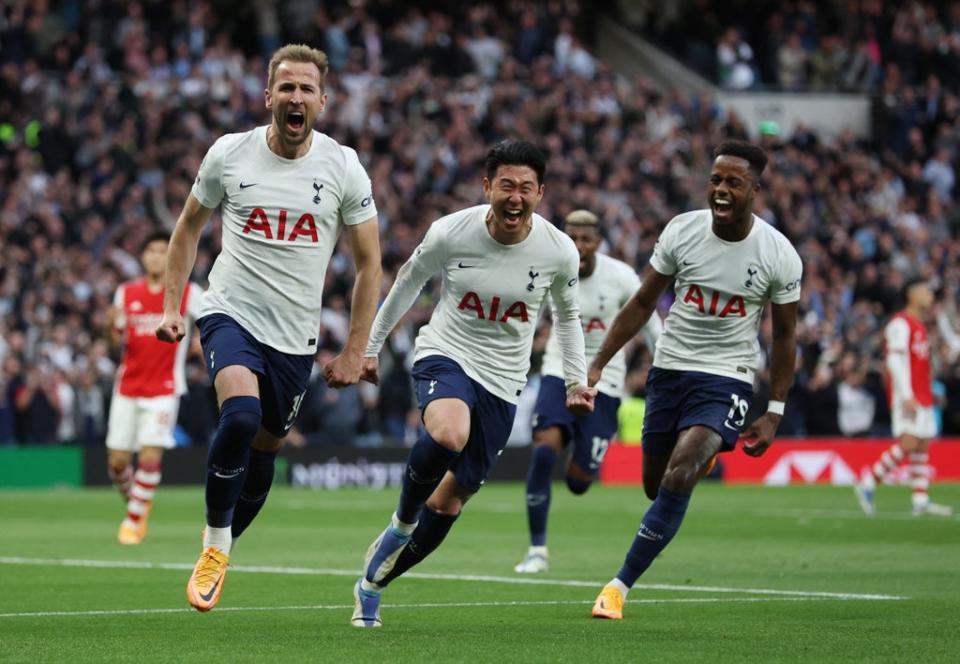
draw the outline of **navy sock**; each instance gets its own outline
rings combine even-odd
[[[232,537],[239,537],[259,513],[266,500],[273,481],[277,452],[251,449],[247,473],[234,512],[232,522]]]
[[[414,523],[425,502],[438,484],[458,453],[437,444],[425,430],[411,449],[403,479],[397,514],[400,521],[406,523]]]
[[[401,552],[392,570],[378,585],[384,587],[390,582],[423,560],[439,546],[448,534],[459,514],[451,516],[438,513],[424,505],[419,515],[417,527],[412,534],[409,542]]]
[[[556,452],[550,447],[541,445],[534,447],[527,477],[526,488],[526,495],[528,522],[530,534],[530,541],[532,546],[544,546],[546,542],[546,528],[551,495],[551,477],[556,458]]]
[[[661,487],[656,498],[642,519],[639,531],[628,552],[623,566],[615,576],[630,588],[672,539],[680,527],[690,500],[690,495],[677,494]]]
[[[207,525],[214,527],[227,527],[231,525],[235,506],[244,483],[250,452],[250,446],[260,426],[262,412],[259,398],[250,396],[231,397],[223,402],[220,412],[219,423],[208,452],[206,487]]]

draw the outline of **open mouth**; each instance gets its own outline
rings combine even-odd
[[[305,126],[305,117],[303,113],[298,111],[293,111],[287,115],[287,126],[294,131],[299,131]]]
[[[522,216],[523,211],[522,208],[505,208],[503,213],[506,220],[512,223],[519,222]]]
[[[715,213],[723,215],[727,214],[732,211],[733,207],[733,202],[727,199],[723,199],[715,198],[713,201],[713,208]]]

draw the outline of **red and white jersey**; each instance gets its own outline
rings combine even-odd
[[[902,311],[893,316],[884,331],[887,361],[888,397],[892,404],[897,400],[914,399],[920,407],[929,407],[933,405],[932,383],[929,356],[929,345],[926,327],[922,322]]]
[[[118,313],[114,326],[122,332],[125,344],[122,362],[117,375],[116,389],[120,394],[130,397],[152,397],[183,394],[186,390],[184,367],[193,320],[197,318],[204,290],[192,283],[187,283],[181,303],[180,311],[187,323],[187,336],[176,345],[156,339],[155,331],[162,317],[164,292],[162,287],[155,290],[150,289],[145,278],[124,282],[115,292],[114,305]]]
[[[787,304],[800,299],[802,265],[800,257],[787,238],[771,225],[755,215],[750,232],[743,240],[732,242],[721,239],[712,231],[712,213],[708,208],[682,214],[672,219],[661,234],[649,263],[659,274],[675,276],[675,300],[666,319],[664,331],[657,344],[653,365],[660,368],[703,372],[735,378],[752,384],[759,359],[758,330],[766,303]]]

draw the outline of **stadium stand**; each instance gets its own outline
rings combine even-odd
[[[643,77],[627,79],[590,54],[592,9],[587,2],[428,4],[425,10],[387,1],[240,3],[172,1],[14,2],[0,13],[0,443],[102,442],[115,365],[102,336],[104,316],[117,283],[136,274],[139,242],[156,226],[172,228],[206,149],[219,135],[266,123],[264,55],[283,42],[302,40],[330,54],[330,109],[317,128],[357,150],[373,181],[381,223],[386,287],[434,218],[479,200],[480,162],[488,144],[514,134],[537,141],[551,153],[541,214],[554,220],[577,208],[593,209],[605,222],[608,252],[642,269],[660,229],[675,213],[703,206],[710,148],[725,137],[747,137],[748,129],[706,97],[659,88]],[[899,287],[910,275],[926,276],[937,290],[937,320],[930,329],[946,433],[960,433],[960,221],[956,184],[960,135],[960,4],[859,2],[859,16],[839,10],[811,16],[808,2],[787,2],[775,9],[723,12],[751,23],[706,32],[688,62],[714,67],[715,36],[752,50],[755,85],[870,91],[876,95],[873,139],[826,138],[807,128],[761,138],[772,159],[755,211],[789,236],[805,261],[797,379],[780,435],[885,434],[890,428],[881,379],[881,328],[898,305]],[[407,357],[415,329],[429,317],[432,296],[426,291],[380,357],[383,384],[327,392],[319,379],[301,412],[293,444],[329,442],[336,412],[336,440],[368,445],[411,439],[411,394]],[[345,336],[352,263],[340,247],[323,286],[326,310],[320,356],[333,352]],[[216,423],[216,411],[205,372],[194,357],[180,420],[185,443],[205,444]],[[671,24],[646,27],[661,43],[678,45],[698,22],[679,14]],[[202,283],[219,248],[217,215],[201,243],[194,278]],[[630,359],[635,376],[643,376],[651,357],[643,350]],[[849,417],[872,402],[873,418]],[[755,408],[766,410],[762,377]],[[694,12],[711,2],[686,3]],[[760,329],[766,347],[770,322]]]

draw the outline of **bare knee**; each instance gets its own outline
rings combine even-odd
[[[664,475],[661,485],[668,490],[675,493],[686,494],[691,494],[701,475],[701,469],[698,465],[691,462],[683,462],[669,467]]]
[[[426,506],[433,511],[441,515],[452,516],[458,515],[462,510],[466,501],[455,496],[437,497],[432,496],[426,501]]]
[[[426,506],[433,511],[446,516],[455,516],[459,514],[473,493],[457,481],[453,472],[447,471],[440,483],[430,496],[426,502]]]
[[[437,444],[454,451],[461,451],[465,446],[469,438],[469,424],[455,420],[448,421],[434,422],[428,430],[429,435]]]
[[[564,446],[564,440],[562,430],[558,427],[551,427],[534,432],[532,443],[534,447],[547,447],[554,450],[558,454],[562,453]]]
[[[116,475],[123,473],[129,467],[131,459],[131,455],[126,452],[109,451],[107,459],[107,468],[109,473]]]
[[[162,464],[163,449],[155,447],[144,447],[138,454],[138,467],[143,470],[148,472],[159,471]]]

